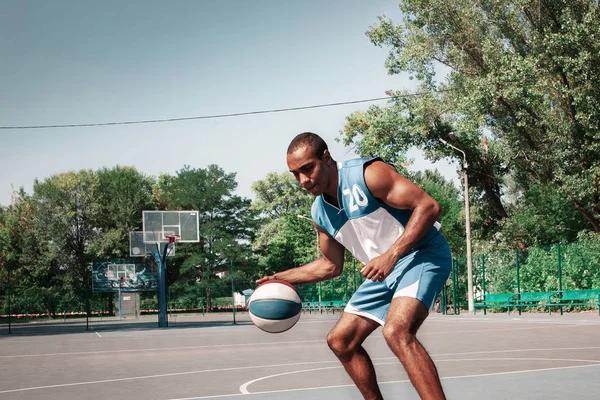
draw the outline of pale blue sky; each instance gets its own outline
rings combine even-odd
[[[385,0],[222,1],[45,1],[3,0],[0,9],[0,126],[76,124],[174,118],[257,111],[383,97],[385,90],[411,88],[414,83],[402,76],[389,76],[383,65],[388,51],[372,45],[364,33],[382,13],[399,20],[398,2]],[[237,172],[238,195],[252,197],[251,184],[271,171],[286,172],[285,151],[289,142],[298,132],[311,131],[321,134],[328,143],[336,160],[352,158],[355,154],[334,141],[350,112],[367,109],[368,103],[308,110],[218,119],[149,124],[27,130],[0,130],[0,204],[9,204],[11,185],[32,191],[33,180],[70,170],[130,165],[147,174],[174,173],[186,164],[198,169],[216,163],[227,172]],[[455,168],[442,163],[440,170],[451,179],[456,177]],[[431,166],[415,158],[414,170]]]

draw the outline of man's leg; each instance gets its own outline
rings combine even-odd
[[[367,336],[380,326],[377,322],[364,317],[344,312],[340,319],[328,335],[327,342],[329,346],[336,355],[362,394],[365,399],[371,399],[376,400],[383,399],[376,378],[376,374],[372,362],[362,345]]]
[[[422,302],[414,298],[401,296],[393,299],[388,313],[383,331],[383,335],[390,348],[400,360],[408,374],[413,385],[422,399],[445,399],[437,370],[432,360],[424,348],[416,338],[417,331],[427,316],[428,311]]]

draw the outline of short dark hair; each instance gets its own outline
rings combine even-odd
[[[314,133],[310,132],[305,132],[298,135],[293,139],[288,147],[287,154],[292,153],[302,146],[309,146],[312,151],[314,156],[321,158],[326,150],[328,150],[328,147],[325,141],[318,135]]]

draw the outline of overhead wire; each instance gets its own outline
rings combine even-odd
[[[221,114],[198,116],[174,118],[145,120],[110,122],[72,124],[39,125],[21,126],[0,126],[1,130],[34,129],[64,128],[85,127],[143,124],[166,123],[180,121],[198,120],[224,118],[263,114],[285,112],[312,109],[345,105],[388,100],[396,98],[418,96],[423,93],[408,93],[397,95],[359,100],[339,102],[287,108],[263,110],[245,112]]]

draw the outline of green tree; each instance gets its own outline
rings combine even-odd
[[[512,202],[507,205],[511,217],[501,222],[501,233],[496,235],[496,245],[506,248],[514,247],[514,243],[524,243],[528,246],[545,246],[560,242],[571,242],[577,240],[578,234],[588,224],[582,214],[572,207],[566,195],[561,192],[557,192],[550,186],[545,186],[538,184],[529,184],[525,190],[520,189],[513,196]],[[510,186],[506,193],[511,194]]]
[[[99,221],[101,212],[98,175],[90,170],[80,170],[54,175],[41,182],[36,179],[34,183],[35,225],[39,238],[48,244],[61,273],[61,283],[66,290],[76,294],[83,300],[91,290],[91,262],[94,256],[89,250],[100,237]]]
[[[252,185],[252,189],[256,197],[252,204],[253,209],[254,209],[266,218],[273,220],[278,218],[287,213],[302,212],[307,213],[312,202],[313,198],[307,191],[303,190],[299,184],[290,173],[284,173],[278,174],[272,171],[262,180],[255,181]]]
[[[22,188],[13,194],[10,205],[0,209],[0,264],[2,268],[0,272],[4,290],[7,290],[10,283],[12,297],[12,305],[11,310],[16,313],[47,313],[51,316],[56,311],[58,304],[59,291],[53,289],[57,282],[58,269],[51,250],[46,242],[40,239],[35,227],[35,204]],[[8,283],[8,272],[9,268],[12,276]],[[4,303],[5,308],[8,303]]]
[[[421,83],[416,97],[405,91],[389,92],[394,97],[389,107],[371,107],[367,112],[350,115],[342,136],[345,143],[376,143],[378,147],[403,149],[417,145],[431,161],[450,156],[461,161],[461,155],[441,143],[438,138],[445,139],[465,151],[469,165],[469,176],[475,199],[481,199],[482,234],[489,238],[500,229],[499,223],[510,215],[503,200],[505,179],[509,176],[525,192],[532,182],[560,194],[584,218],[587,224],[581,228],[600,231],[600,186],[598,182],[600,159],[600,46],[599,4],[590,0],[559,1],[521,0],[476,1],[454,0],[441,2],[432,0],[409,0],[401,2],[402,20],[398,25],[384,16],[367,33],[373,44],[391,49],[385,64],[391,74],[406,72]]]
[[[211,302],[211,289],[220,287],[225,290],[226,285],[216,274],[228,272],[233,261],[238,265],[250,258],[250,243],[253,237],[255,222],[255,215],[250,208],[251,201],[233,194],[237,186],[234,173],[227,173],[217,165],[211,165],[204,169],[195,169],[185,166],[174,176],[163,175],[159,179],[157,191],[158,203],[164,205],[166,209],[199,210],[199,224],[200,244],[178,244],[176,256],[170,264],[167,277],[172,282],[177,281],[177,285],[201,285],[205,290],[205,305],[210,308]],[[241,281],[248,281],[252,271],[242,271],[237,278]],[[228,294],[232,294],[229,285]]]
[[[561,246],[562,255],[563,289],[568,290],[574,290],[600,288],[600,234],[588,232],[579,234],[578,242],[571,243]]]
[[[442,175],[437,171],[425,170],[427,171],[414,173],[411,178],[418,185],[427,193],[437,201],[441,208],[441,214],[439,222],[441,223],[441,232],[445,235],[454,254],[466,254],[465,224],[464,207],[464,202],[458,189],[450,182],[446,181]]]
[[[153,194],[154,179],[149,177],[138,171],[133,167],[116,166],[112,168],[103,168],[97,171],[98,180],[99,224],[101,228],[101,237],[93,251],[97,258],[113,258],[129,256],[129,232],[141,230],[142,211],[155,209]]]
[[[252,188],[256,198],[252,204],[253,209],[260,213],[261,222],[252,245],[254,253],[257,257],[261,275],[270,274],[293,267],[297,264],[305,263],[314,259],[316,255],[316,235],[312,223],[298,216],[309,217],[313,196],[306,192],[289,173],[269,173],[265,179],[254,182]]]

